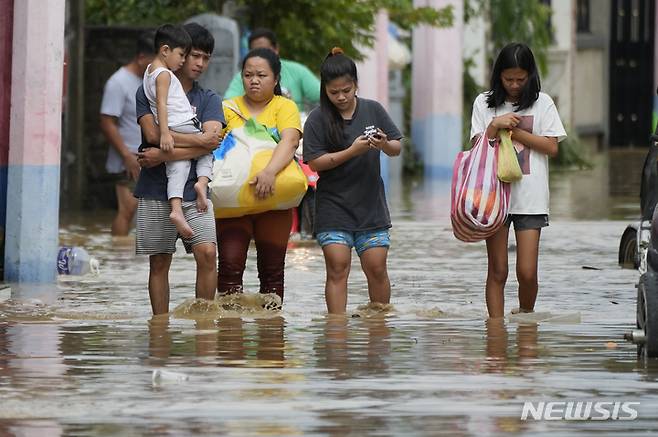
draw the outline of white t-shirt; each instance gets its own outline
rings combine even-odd
[[[178,78],[174,75],[172,71],[164,67],[159,67],[150,72],[151,65],[149,64],[144,74],[143,83],[143,88],[156,122],[159,120],[157,108],[156,89],[156,79],[160,73],[166,72],[171,78],[168,92],[167,103],[167,115],[168,127],[173,127],[187,123],[195,117],[194,111],[190,103]]]
[[[510,214],[549,214],[549,171],[548,156],[515,142],[515,147],[523,175],[522,179],[511,184],[511,195]],[[516,112],[522,119],[518,127],[538,136],[556,137],[559,142],[566,138],[566,133],[553,100],[546,94],[540,92],[537,100],[530,108]],[[477,134],[485,131],[493,118],[511,112],[515,112],[516,107],[508,101],[496,108],[489,108],[486,101],[487,93],[482,93],[474,100],[471,124],[471,139]]]
[[[141,142],[141,132],[136,117],[136,91],[142,83],[142,79],[122,66],[108,80],[105,85],[101,104],[100,113],[117,118],[118,130],[125,144],[132,152],[136,153]],[[123,160],[114,147],[110,146],[106,163],[106,169],[108,173],[120,173],[125,170]]]

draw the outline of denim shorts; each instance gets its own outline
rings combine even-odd
[[[338,230],[334,231],[321,232],[317,234],[316,239],[321,247],[331,244],[341,244],[350,248],[354,247],[359,257],[365,251],[371,248],[378,247],[390,247],[390,238],[388,228],[381,228],[372,230],[355,232]]]
[[[509,227],[512,222],[514,225],[514,230],[519,231],[533,229],[539,229],[545,227],[549,225],[549,220],[548,215],[544,214],[509,214],[506,220],[505,225]]]

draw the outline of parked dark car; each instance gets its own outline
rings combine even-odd
[[[637,289],[636,329],[624,336],[638,345],[638,354],[643,357],[651,358],[658,357],[658,210],[655,206],[658,202],[658,128],[651,139],[651,144],[643,167],[640,198],[641,206],[641,218],[639,222],[629,225],[622,235],[619,250],[619,265],[638,269],[640,274]]]

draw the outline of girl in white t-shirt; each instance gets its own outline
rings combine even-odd
[[[567,136],[554,103],[547,94],[540,92],[540,79],[532,51],[524,44],[512,43],[502,49],[495,62],[491,79],[491,90],[478,96],[473,105],[471,128],[471,142],[485,132],[492,146],[497,146],[498,130],[510,129],[523,175],[522,180],[512,183],[510,212],[507,222],[498,233],[487,239],[488,270],[486,286],[486,302],[490,318],[502,317],[504,313],[504,289],[508,273],[508,236],[510,224],[514,224],[517,250],[516,272],[519,283],[519,312],[533,312],[538,290],[537,270],[539,242],[542,227],[548,226],[549,201],[548,158],[557,155],[559,142]]]

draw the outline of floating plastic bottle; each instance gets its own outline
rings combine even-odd
[[[99,274],[99,263],[97,259],[89,255],[89,254],[84,248],[76,246],[62,246],[59,250],[57,260],[57,270],[59,274],[72,275],[83,275],[91,272],[95,274]]]
[[[155,369],[152,373],[152,381],[153,385],[159,385],[167,383],[180,383],[188,381],[189,379],[188,375],[181,373],[164,370],[159,369]]]

